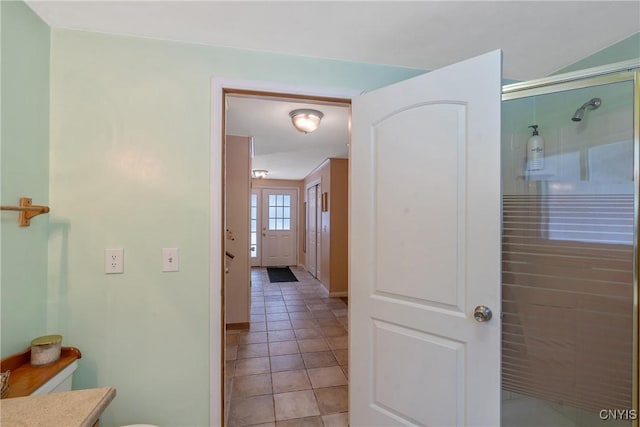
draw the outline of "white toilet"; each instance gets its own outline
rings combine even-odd
[[[34,391],[31,395],[38,395],[45,394],[68,391],[72,391],[72,376],[78,366],[77,361],[74,361],[44,384]],[[131,425],[121,426],[123,427],[158,427],[158,426],[147,424],[135,424]]]

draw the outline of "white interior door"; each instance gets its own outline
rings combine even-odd
[[[262,189],[262,265],[267,266],[287,266],[296,264],[296,252],[297,208],[297,190],[291,189]]]
[[[316,245],[316,272],[315,276],[318,280],[322,280],[322,229],[323,225],[322,202],[322,185],[321,183],[317,185],[316,194],[316,239],[315,237]]]
[[[307,265],[307,271],[316,278],[317,276],[317,226],[316,196],[319,186],[317,184],[307,188],[307,217],[306,238],[307,240],[306,245],[307,251],[306,255]]]
[[[500,146],[501,53],[496,51],[354,98],[351,155],[351,275],[349,304],[351,311],[350,350],[350,402],[351,426],[423,425],[428,426],[498,426],[500,421]],[[493,319],[482,323],[474,320],[474,307],[486,305],[493,311]]]

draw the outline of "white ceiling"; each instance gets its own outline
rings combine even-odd
[[[252,163],[252,169],[264,169],[269,171],[268,179],[302,179],[327,158],[333,157],[346,158],[348,153],[349,131],[349,105],[318,104],[298,101],[284,101],[234,96],[227,96],[227,115],[226,128],[227,134],[250,136],[254,137],[255,154]],[[308,134],[301,133],[294,128],[288,113],[297,108],[310,108],[320,110],[324,115],[317,130]]]
[[[640,1],[375,1],[104,1],[42,1],[26,0],[27,4],[46,22],[53,27],[122,34],[237,48],[409,67],[430,70],[499,48],[504,52],[503,72],[506,79],[527,80],[546,76],[640,31]],[[305,175],[326,157],[343,155],[346,148],[348,108],[333,108],[319,108],[327,114],[319,130],[309,135],[297,134],[289,124],[282,127],[284,133],[278,134],[268,126],[276,123],[275,115],[288,122],[288,112],[293,106],[268,100],[231,99],[228,119],[229,133],[251,135],[256,139],[255,168],[271,169],[270,178],[296,179]],[[257,117],[270,117],[264,124]],[[242,117],[252,117],[246,123]],[[340,129],[331,128],[334,122]],[[235,110],[244,112],[235,116]]]
[[[640,31],[640,1],[385,1],[280,1],[41,1],[27,0],[27,4],[51,26],[149,37],[247,49],[411,67],[430,70],[499,48],[504,50],[504,76],[509,79],[526,80],[545,76]]]

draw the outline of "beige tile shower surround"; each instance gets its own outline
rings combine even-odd
[[[347,304],[339,298],[330,298],[322,284],[302,269],[292,268],[299,282],[270,283],[265,268],[253,268],[252,273],[251,304],[251,325],[249,330],[227,331],[225,379],[226,383],[225,406],[227,426],[276,426],[316,426],[339,427],[348,425],[348,327]]]

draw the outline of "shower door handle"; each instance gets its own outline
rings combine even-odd
[[[475,307],[474,312],[474,319],[478,322],[485,322],[489,321],[492,317],[492,312],[490,308],[486,306],[482,305],[480,305]]]

